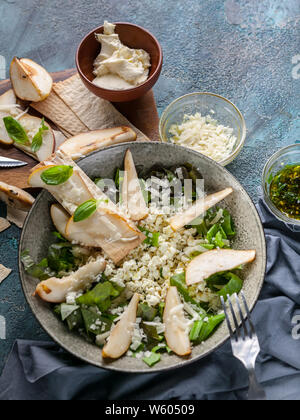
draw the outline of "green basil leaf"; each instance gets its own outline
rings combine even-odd
[[[87,219],[88,218],[97,211],[98,203],[96,199],[91,199],[80,205],[76,210],[74,214],[74,221],[75,223],[80,222]]]
[[[38,132],[34,137],[32,141],[31,148],[34,153],[36,153],[41,147],[43,143],[43,136],[44,132],[49,130],[49,128],[45,125],[45,121],[43,117],[41,125]]]
[[[71,166],[62,165],[60,166],[54,166],[45,171],[41,174],[41,178],[43,182],[47,185],[51,185],[56,186],[65,183],[72,176],[73,172],[73,167]]]
[[[20,123],[12,117],[8,116],[10,117],[4,117],[3,120],[5,127],[10,138],[15,142],[23,145],[27,145],[30,144],[29,138],[28,137],[24,129]]]
[[[41,147],[43,143],[43,139],[41,131],[38,131],[38,132],[34,137],[32,141],[31,148],[31,149],[34,153],[38,152]]]
[[[74,214],[74,222],[76,223],[85,220],[94,214],[101,202],[104,203],[109,204],[109,199],[103,199],[95,200],[97,199],[92,199],[85,202],[79,206],[76,210]]]

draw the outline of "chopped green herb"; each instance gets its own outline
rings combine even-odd
[[[151,352],[151,355],[148,357],[143,358],[143,361],[150,367],[152,367],[157,364],[161,360],[161,356],[160,354]]]
[[[147,237],[144,243],[147,244],[152,247],[158,247],[159,245],[159,241],[160,233],[158,232],[151,232],[145,228],[141,227],[139,227],[140,231],[144,233],[146,236]]]
[[[270,198],[273,203],[277,208],[280,211],[288,217],[293,219],[300,220],[300,164],[288,165],[286,166],[274,176],[270,186]]]

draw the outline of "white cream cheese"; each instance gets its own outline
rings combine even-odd
[[[93,82],[96,86],[111,90],[124,90],[133,88],[145,82],[149,76],[149,70],[151,66],[150,59],[150,55],[145,51],[141,49],[132,49],[122,44],[119,38],[119,35],[115,33],[115,25],[105,21],[104,26],[104,34],[96,34],[96,38],[102,44],[101,52],[96,59],[94,63],[94,74],[96,77]]]

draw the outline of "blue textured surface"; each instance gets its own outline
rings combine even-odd
[[[0,55],[6,59],[6,72],[7,76],[10,59],[15,55],[31,58],[41,63],[51,72],[73,67],[76,47],[80,40],[88,31],[102,23],[104,19],[115,21],[128,21],[144,26],[156,35],[164,48],[165,61],[162,75],[154,90],[160,113],[174,99],[184,94],[195,91],[211,91],[225,96],[233,101],[245,115],[248,131],[247,142],[242,154],[228,168],[243,184],[254,200],[257,199],[261,173],[264,163],[278,148],[299,141],[300,117],[299,113],[300,105],[300,0],[187,0],[183,2],[179,0],[90,0],[84,2],[80,0],[0,0]],[[0,287],[0,315],[5,316],[7,324],[7,340],[0,340],[0,371],[14,340],[18,338],[37,339],[47,338],[35,320],[24,299],[19,282],[17,266],[17,246],[20,233],[15,226],[0,235],[0,263],[13,269],[13,273]],[[0,56],[0,77],[5,78],[5,73]],[[4,206],[0,206],[0,216],[5,214]]]

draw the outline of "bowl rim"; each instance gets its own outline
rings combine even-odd
[[[187,360],[181,358],[177,364],[163,368],[141,369],[132,370],[127,368],[121,369],[116,367],[112,364],[101,364],[93,363],[83,356],[79,355],[73,350],[64,345],[51,329],[43,324],[30,301],[27,293],[25,289],[26,274],[21,259],[22,249],[22,245],[25,239],[26,229],[32,214],[37,203],[44,198],[48,191],[42,191],[37,198],[28,215],[24,224],[21,235],[18,254],[19,262],[18,266],[19,270],[19,276],[23,292],[26,300],[34,316],[43,330],[50,336],[50,338],[68,353],[80,360],[84,362],[102,369],[110,371],[135,374],[140,374],[163,373],[179,369],[192,364],[201,360],[218,350],[230,337],[229,330],[226,334],[213,349],[209,349],[204,353]],[[259,284],[253,302],[248,305],[251,313],[258,302],[259,297],[263,287],[265,279],[267,267],[267,248],[266,239],[261,218],[252,198],[236,177],[224,167],[211,159],[189,148],[189,152],[220,167],[224,171],[239,185],[241,191],[249,200],[259,227],[260,235],[262,243],[262,261],[263,269],[261,275],[261,279]],[[124,147],[124,145],[129,148],[138,144],[142,146],[151,144],[151,142],[130,142],[111,146],[102,150],[111,150],[117,148]],[[153,142],[155,145],[160,144],[167,145],[172,148],[180,150],[181,146],[173,144]],[[101,150],[92,153],[76,162],[78,164],[87,158],[102,152]]]
[[[296,143],[284,147],[276,151],[268,160],[265,165],[263,170],[261,179],[265,202],[272,213],[279,221],[295,226],[300,226],[300,220],[294,219],[287,216],[278,209],[273,203],[270,198],[267,188],[267,176],[272,164],[276,162],[279,158],[284,156],[288,151],[299,148],[300,153],[300,143]]]
[[[107,94],[111,92],[122,93],[132,92],[146,85],[154,79],[161,70],[163,63],[163,52],[162,47],[157,39],[151,32],[144,28],[138,25],[127,22],[114,22],[113,25],[124,25],[131,26],[137,28],[141,30],[150,36],[154,41],[158,49],[159,53],[159,61],[156,69],[152,75],[143,83],[135,87],[129,89],[119,90],[106,89],[98,86],[94,84],[88,79],[82,70],[80,65],[79,58],[79,54],[82,48],[83,44],[86,40],[88,38],[105,27],[103,25],[92,30],[82,39],[77,48],[75,62],[76,60],[76,65],[77,69],[80,74],[88,84],[91,84],[97,88]],[[98,47],[101,47],[100,43]]]
[[[176,99],[169,104],[162,114],[160,119],[159,126],[159,134],[162,142],[166,143],[165,137],[163,131],[163,121],[166,120],[171,108],[176,104],[186,98],[194,96],[210,96],[218,98],[224,101],[233,107],[241,121],[242,125],[242,129],[241,138],[237,146],[227,158],[222,160],[223,161],[215,162],[222,166],[226,166],[236,159],[241,152],[245,144],[247,133],[247,127],[245,119],[242,113],[236,105],[231,101],[224,96],[207,91],[198,91],[186,94]],[[193,150],[191,147],[187,149]]]

